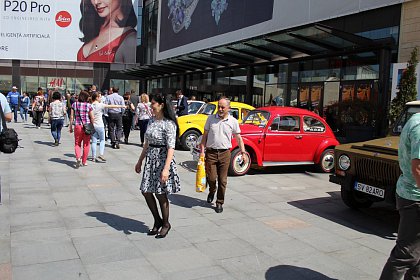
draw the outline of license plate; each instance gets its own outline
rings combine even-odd
[[[358,191],[362,192],[375,196],[382,198],[384,198],[385,194],[385,190],[375,187],[365,184],[359,182],[355,182],[354,187],[355,190]]]

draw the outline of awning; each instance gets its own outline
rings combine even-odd
[[[321,24],[311,24],[311,25],[290,30],[283,31],[222,46],[212,48],[160,61],[154,64],[140,66],[122,71],[125,74],[145,79],[155,78],[172,75],[189,73],[197,71],[203,71],[235,66],[244,66],[254,64],[288,60],[305,57],[322,57],[335,56],[353,53],[372,51],[382,48],[396,48],[396,41],[391,37],[383,39],[375,40],[340,30]]]

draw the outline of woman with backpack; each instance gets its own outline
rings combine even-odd
[[[66,113],[66,108],[65,104],[61,101],[61,94],[58,92],[54,92],[52,95],[52,101],[49,106],[48,110],[49,114],[49,118],[51,123],[51,133],[54,139],[54,145],[57,146],[59,145],[61,136],[61,131],[64,124],[64,120]]]
[[[123,113],[122,120],[123,124],[124,140],[125,144],[128,144],[128,140],[131,130],[132,126],[132,122],[135,109],[134,105],[133,104],[130,100],[131,94],[128,92],[126,92],[123,97],[124,98],[124,102],[126,107],[124,112]]]
[[[45,104],[45,100],[44,93],[41,87],[38,88],[37,97],[36,95],[32,104],[32,109],[33,119],[32,123],[39,129],[43,120],[43,116]]]

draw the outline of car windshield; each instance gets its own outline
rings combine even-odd
[[[188,106],[188,114],[196,114],[201,107],[203,103],[199,102],[191,102]]]
[[[198,114],[212,115],[216,107],[216,105],[208,103],[204,105],[198,112]]]
[[[257,126],[262,128],[266,126],[270,117],[270,116],[269,112],[263,111],[250,111],[243,121],[243,124],[249,124]]]
[[[400,134],[403,128],[406,123],[411,117],[413,115],[417,113],[420,113],[420,106],[411,106],[413,107],[408,107],[397,121],[394,126],[393,130],[393,134]]]

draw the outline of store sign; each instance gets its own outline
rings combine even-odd
[[[113,63],[135,63],[137,40],[137,22],[138,0],[114,0],[108,2],[119,4],[114,6],[107,5],[108,1],[75,0],[0,0],[0,59],[14,59],[60,61],[81,61]],[[112,24],[113,28],[103,29],[111,21],[118,21],[119,24]]]
[[[393,70],[392,76],[391,95],[391,101],[394,99],[399,91],[399,86],[404,72],[406,71],[407,67],[407,63],[394,63],[392,68]],[[418,64],[416,69],[417,89],[417,100],[420,100],[420,64]]]
[[[159,5],[158,34],[158,43],[157,60],[164,59],[200,50],[204,50],[214,47],[286,29],[333,18],[405,2],[410,0],[301,0],[297,1],[283,0],[211,0],[207,1],[193,0],[160,0]]]

